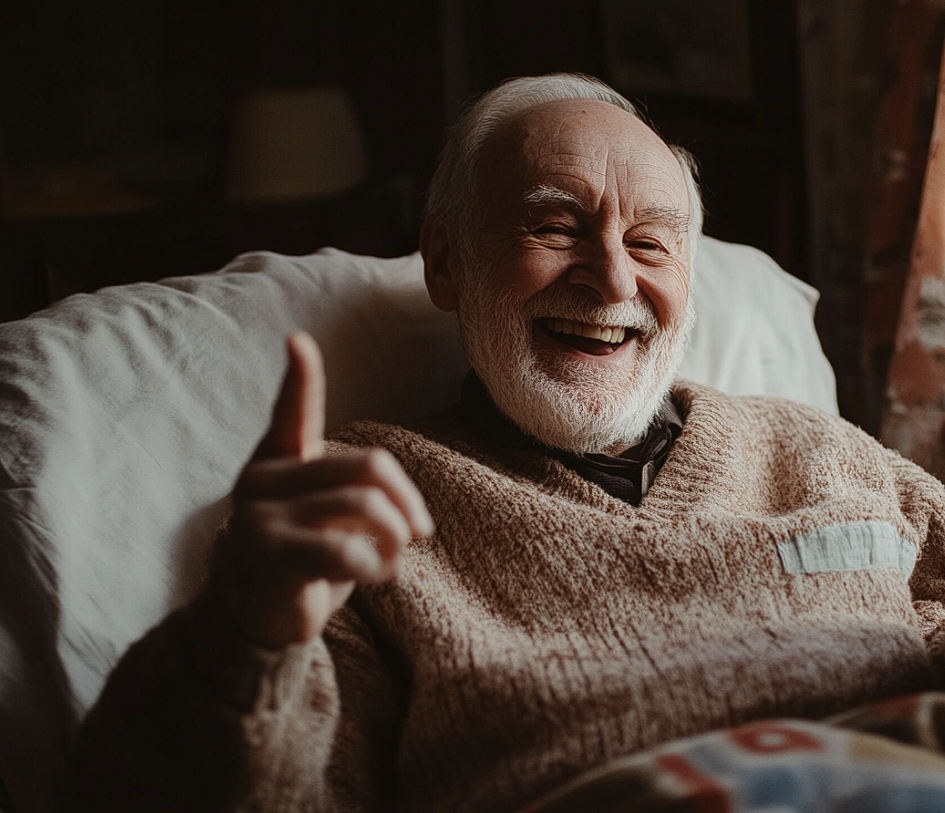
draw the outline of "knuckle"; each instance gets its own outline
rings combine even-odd
[[[397,465],[396,460],[390,451],[382,448],[372,448],[365,451],[363,457],[364,472],[372,479],[378,479],[384,477],[389,474],[393,467]]]
[[[279,509],[278,505],[270,501],[254,500],[256,501],[247,501],[238,506],[234,513],[234,524],[243,531],[243,536],[249,535],[264,540],[270,540],[278,536],[282,517],[282,513]]]
[[[347,496],[351,508],[359,514],[373,517],[383,513],[385,507],[386,499],[383,493],[379,488],[372,486],[365,486],[349,490]]]
[[[242,506],[242,512],[251,526],[262,528],[270,526],[274,523],[279,513],[276,505],[269,501],[256,500],[249,501]]]
[[[302,469],[310,476],[314,475],[317,476],[332,472],[335,460],[330,457],[317,457],[305,461],[302,465]]]

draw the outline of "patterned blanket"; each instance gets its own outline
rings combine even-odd
[[[525,809],[521,813],[796,813],[945,813],[945,693],[923,693],[866,706],[820,722],[789,719],[757,722],[676,741],[647,752],[619,760],[583,775]]]

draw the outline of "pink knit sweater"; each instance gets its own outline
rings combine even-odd
[[[437,525],[436,535],[412,544],[397,582],[358,590],[322,638],[279,654],[253,650],[199,602],[155,629],[124,658],[85,727],[76,764],[81,799],[90,809],[179,810],[511,810],[606,760],[692,733],[771,716],[820,717],[869,700],[941,685],[936,653],[945,641],[945,491],[939,482],[840,419],[782,400],[732,397],[682,382],[674,392],[686,425],[667,462],[639,508],[618,501],[560,464],[531,450],[487,450],[453,414],[413,430],[360,422],[339,435],[338,444],[383,445],[396,454],[424,493]]]

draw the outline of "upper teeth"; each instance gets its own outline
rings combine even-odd
[[[626,330],[622,327],[612,327],[602,326],[561,319],[548,319],[548,328],[553,331],[564,334],[572,334],[609,343],[619,343],[624,341]]]

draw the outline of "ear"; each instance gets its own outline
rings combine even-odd
[[[444,311],[455,311],[458,306],[457,283],[451,268],[451,248],[447,229],[436,217],[428,216],[422,224],[420,234],[420,250],[424,263],[424,277],[429,296],[434,305]]]

